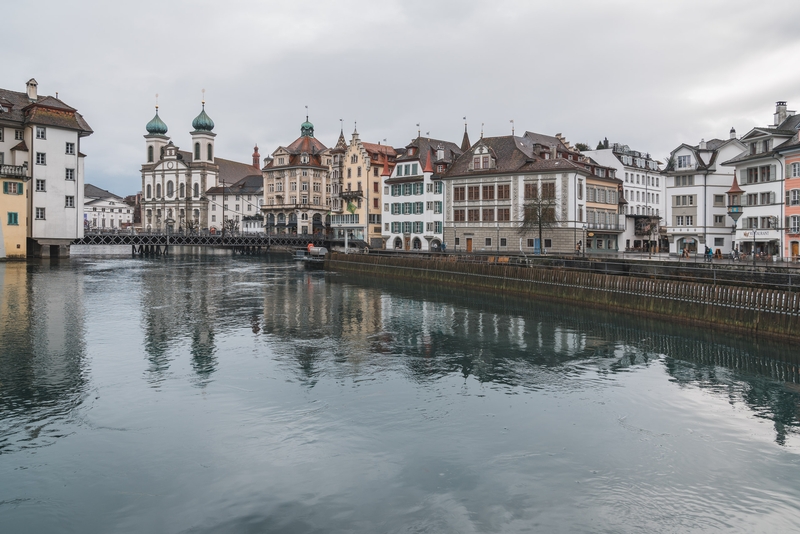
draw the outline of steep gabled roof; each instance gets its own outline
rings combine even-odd
[[[45,126],[49,126],[80,131],[82,136],[94,133],[81,115],[73,108],[56,98],[49,96],[42,96],[33,101],[29,99],[26,93],[0,89],[0,105],[7,110],[0,114],[0,119],[25,124],[35,124]]]

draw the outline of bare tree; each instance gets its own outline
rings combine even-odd
[[[239,227],[239,222],[234,219],[226,218],[224,221],[224,228],[229,232],[227,233],[233,234],[237,232]]]
[[[543,233],[545,229],[550,229],[554,227],[557,221],[556,216],[556,206],[555,183],[549,182],[541,183],[541,191],[538,184],[525,184],[525,201],[523,205],[523,218],[519,228],[519,234],[526,234],[532,231],[538,232],[540,250],[543,250]]]

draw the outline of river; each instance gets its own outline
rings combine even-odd
[[[800,390],[795,349],[788,345],[568,306],[300,269],[284,256],[249,257],[203,254],[144,258],[74,258],[70,260],[0,264],[0,532],[150,533],[353,532],[361,533],[578,532],[789,532],[800,529]]]

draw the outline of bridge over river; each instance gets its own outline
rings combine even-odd
[[[284,249],[305,248],[309,243],[330,248],[334,246],[345,246],[344,240],[332,240],[320,235],[252,234],[235,233],[215,234],[203,233],[199,234],[187,233],[104,233],[87,233],[83,238],[73,241],[72,245],[102,245],[131,246],[131,250],[134,255],[156,255],[167,254],[170,247],[212,247],[233,249],[234,253],[249,254],[257,254],[269,251],[274,248]],[[354,248],[364,248],[364,241],[350,240],[347,246]]]

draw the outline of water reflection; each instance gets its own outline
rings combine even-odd
[[[44,262],[40,263],[0,263],[0,405],[2,412],[0,419],[0,453],[18,448],[30,448],[50,444],[64,433],[63,426],[73,411],[83,400],[87,386],[87,376],[84,357],[85,309],[84,277],[66,264]]]

